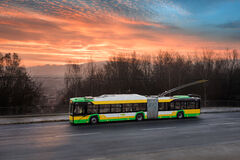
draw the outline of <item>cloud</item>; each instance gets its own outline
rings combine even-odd
[[[5,24],[13,26],[17,28],[25,28],[30,29],[32,28],[36,30],[59,30],[60,28],[59,23],[53,22],[46,20],[38,18],[20,17],[1,17],[1,21],[0,24]],[[64,23],[61,23],[62,26],[64,26]]]
[[[8,25],[2,24],[0,24],[0,38],[3,39],[18,41],[24,41],[39,40],[43,37],[42,36],[40,33],[36,33],[27,31],[22,31],[14,27]]]
[[[217,25],[217,27],[221,28],[230,29],[240,29],[240,20],[238,21],[234,21],[222,24]]]
[[[90,57],[96,60],[103,60],[116,53],[121,52],[130,52],[134,51],[143,52],[154,52],[160,49],[175,49],[179,51],[185,51],[203,47],[218,48],[222,48],[229,44],[206,37],[197,33],[195,27],[190,31],[185,20],[191,16],[188,7],[184,7],[183,3],[177,3],[176,1],[164,0],[91,0],[66,0],[62,1],[54,0],[31,0],[26,2],[25,0],[19,0],[17,1],[1,1],[0,6],[1,13],[0,18],[0,44],[1,52],[16,52],[23,56],[23,59],[27,65],[31,65],[49,63],[65,63],[67,59],[78,59],[83,62]],[[237,24],[227,24],[232,27]],[[231,44],[237,46],[236,41]]]

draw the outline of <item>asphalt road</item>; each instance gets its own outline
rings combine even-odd
[[[240,160],[240,112],[233,113],[202,114],[197,118],[192,118],[180,120],[174,119],[144,121],[140,122],[129,122],[103,123],[94,126],[88,125],[72,126],[67,122],[42,123],[34,124],[4,125],[0,126],[0,160],[19,159],[25,160],[28,159],[42,159],[46,160],[51,159],[63,160],[70,159],[76,159],[80,160],[85,159],[97,160],[108,159],[117,159],[121,160],[126,159],[132,160],[151,159],[167,159],[171,160],[204,159],[233,159]]]

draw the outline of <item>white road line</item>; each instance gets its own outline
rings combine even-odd
[[[228,122],[224,123],[214,123],[210,124],[212,123],[208,124],[202,124],[205,125],[228,125],[237,124],[234,122]]]
[[[229,125],[233,124],[237,124],[234,122],[229,122],[225,123],[221,123],[224,124],[228,124],[226,125],[231,124]]]
[[[85,136],[89,135],[100,134],[100,132],[97,132],[93,133],[87,133],[73,134],[64,135],[54,136],[57,138],[66,137],[79,136]]]
[[[172,129],[177,127],[162,127],[160,128],[153,128],[141,129],[142,130],[155,130],[168,129]]]
[[[211,124],[202,124],[205,125],[220,125],[222,124],[216,123],[211,123],[213,124],[209,123]]]

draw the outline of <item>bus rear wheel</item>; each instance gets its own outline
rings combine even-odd
[[[184,117],[184,113],[182,112],[178,112],[177,117],[179,119],[185,118]]]
[[[96,117],[91,117],[90,122],[90,124],[97,124],[98,122],[98,118]]]
[[[145,118],[143,118],[143,114],[137,114],[136,119],[137,121],[141,121]]]

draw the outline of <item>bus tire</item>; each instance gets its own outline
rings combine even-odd
[[[141,114],[137,114],[136,117],[136,121],[140,121],[144,120],[143,114],[139,113]]]
[[[95,115],[94,117],[91,117],[90,120],[90,124],[97,124],[98,123],[98,119]]]
[[[184,113],[182,112],[178,112],[177,117],[179,119],[183,119],[184,117]]]

